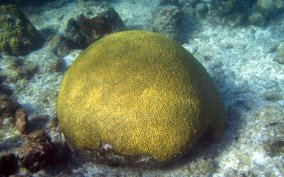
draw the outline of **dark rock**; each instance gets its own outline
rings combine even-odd
[[[190,4],[191,6],[195,6],[199,1],[200,0],[185,0],[185,2]]]
[[[177,6],[161,6],[163,7],[158,7],[157,10],[154,11],[152,15],[152,20],[150,23],[150,29],[155,32],[158,32],[165,35],[170,38],[174,40],[179,41],[180,39],[180,33],[181,35],[180,29],[182,18],[182,14],[180,10]]]
[[[0,52],[6,51],[7,52],[13,55],[22,55],[26,54],[39,47],[40,41],[40,37],[36,29],[35,28],[21,11],[14,5],[9,5],[5,6],[0,6],[0,25],[1,23],[0,30]]]
[[[125,29],[125,26],[123,22],[117,12],[112,8],[107,8],[104,12],[100,13],[95,16],[90,18],[82,14],[76,19],[78,20],[70,19],[68,23],[66,31],[66,36],[73,44],[73,48],[76,48],[83,49],[87,46],[91,44],[95,41],[104,36],[111,33],[121,31]]]
[[[224,173],[224,176],[243,176],[245,175],[240,175],[237,170],[231,167],[229,167],[229,169],[228,167]]]
[[[204,3],[198,3],[195,7],[197,13],[201,15],[202,15],[206,14],[209,10],[207,5]]]
[[[12,88],[11,90],[6,84],[5,86],[5,82],[4,84],[6,78],[1,74],[0,75],[0,93],[5,94],[3,95],[8,95],[8,96],[12,94],[13,90],[12,92]],[[1,69],[0,71],[1,73]]]
[[[217,0],[214,5],[217,10],[220,14],[226,14],[231,13],[235,6],[236,6],[237,2],[237,0]]]
[[[170,5],[179,6],[179,0],[160,0],[160,5]]]
[[[27,116],[24,110],[22,109],[23,108],[19,109],[16,111],[15,118],[16,127],[19,131],[21,134],[25,134],[26,133],[27,121]]]
[[[280,14],[284,12],[284,1],[282,0],[255,0],[254,3],[253,5],[252,3],[252,8],[249,8],[252,13],[249,15],[248,20],[249,23],[254,25],[261,26],[262,26],[269,23],[269,21],[277,19],[278,18],[273,18]]]
[[[51,2],[55,0],[39,0],[41,1],[37,0],[3,0],[5,1],[0,1],[0,5],[14,4],[22,6],[40,6],[48,2]]]
[[[112,8],[108,8],[105,12],[99,14],[93,18],[89,18],[82,15],[78,18],[78,24],[83,32],[88,38],[88,40],[92,40],[92,42],[102,37],[107,34],[114,32],[121,31],[125,26],[117,12]]]
[[[86,7],[90,5],[94,5],[98,6],[104,4],[104,3],[108,3],[108,1],[100,0],[76,0],[77,4],[81,7]]]
[[[278,55],[278,56],[274,58],[274,61],[280,64],[284,64],[284,56]]]
[[[53,144],[56,150],[53,155],[49,164],[52,166],[59,165],[65,166],[67,164],[71,157],[71,150],[68,144],[64,142],[57,142],[53,143]]]
[[[70,51],[70,47],[72,47],[72,42],[62,35],[55,35],[53,36],[48,39],[48,43],[47,43],[48,45],[51,49],[53,53],[57,56],[62,57],[67,55]]]
[[[283,12],[284,8],[284,1],[282,0],[257,0],[256,5],[257,11],[261,13],[263,16],[267,17],[276,15],[281,12]]]
[[[67,27],[65,31],[66,31],[66,38],[68,38],[72,43],[71,47],[73,48],[77,48],[81,49],[85,48],[88,44],[87,41],[87,37],[83,32],[77,22],[74,18],[70,18],[68,21]]]
[[[225,20],[225,22],[227,22],[232,25],[247,25],[248,23],[248,19],[252,12],[254,8],[255,0],[249,0],[251,1],[243,0],[216,0],[212,5],[212,12],[218,14],[222,21]]]
[[[22,66],[20,74],[21,78],[28,79],[28,80],[31,79],[38,70],[38,66],[35,63],[31,62],[24,62],[24,65]]]
[[[65,71],[66,67],[67,69],[66,64],[62,58],[55,58],[57,59],[53,59],[55,60],[50,64],[49,69],[50,67],[49,71],[52,72],[60,72]]]
[[[260,13],[253,13],[253,14],[249,16],[248,21],[249,23],[255,25],[259,26],[263,26],[266,22],[266,18]]]
[[[38,115],[33,117],[32,115],[29,119],[30,119],[28,126],[28,131],[31,132],[35,132],[40,130],[45,129],[50,119],[48,115]]]
[[[277,101],[281,100],[282,98],[281,94],[278,94],[280,93],[273,91],[269,91],[268,89],[268,91],[264,93],[264,96],[265,100],[274,102]]]
[[[277,47],[276,49],[277,55],[274,59],[274,61],[280,64],[284,64],[284,42],[281,42]]]
[[[192,29],[193,31],[195,27],[198,22],[199,19],[196,17],[198,17],[196,11],[193,6],[189,4],[185,4],[184,6],[181,6],[182,22],[182,26],[181,30],[183,34],[190,33],[191,33]],[[189,37],[187,36],[182,37],[188,39]],[[183,41],[186,42],[188,41]],[[203,17],[202,19],[204,19]]]
[[[45,133],[41,131],[40,132],[36,132],[29,135],[28,138],[28,143],[24,146],[23,146],[21,150],[20,159],[21,165],[25,168],[26,168],[32,172],[35,172],[46,165],[52,158],[54,154],[55,150],[55,149],[49,137],[46,133]]]
[[[200,172],[200,176],[213,176],[213,175],[216,171],[218,168],[215,162],[211,159],[200,159],[197,164],[197,168],[199,169],[198,171]]]
[[[6,56],[6,63],[5,63],[7,67],[6,68],[1,74],[5,77],[8,82],[12,82],[13,83],[18,81],[21,79],[27,79],[27,80],[31,79],[38,69],[38,66],[34,64],[35,63],[29,61],[25,61],[22,59],[12,56]]]
[[[15,174],[18,169],[18,163],[16,155],[11,153],[7,153],[9,154],[4,154],[0,155],[0,176],[7,176]]]
[[[70,155],[71,150],[70,152],[69,146],[65,143],[61,142],[57,142],[53,143],[50,138],[46,133],[42,131],[38,131],[38,132],[31,133],[28,137],[28,141],[25,146],[22,147],[20,151],[20,158],[21,166],[25,168],[26,168],[32,172],[36,172],[42,168],[47,167],[45,166],[65,165],[67,161],[68,162]]]
[[[269,155],[273,157],[276,156],[281,156],[279,155],[283,156],[284,154],[284,139],[280,140],[274,140],[267,143],[266,142],[264,148],[268,154]]]
[[[213,8],[212,9],[222,18],[229,22],[233,23],[234,24],[241,25],[254,24],[252,25],[262,26],[269,23],[270,20],[275,20],[278,18],[273,18],[280,14],[284,12],[284,1],[282,0],[227,0],[215,0],[213,4]]]
[[[13,100],[9,97],[5,95],[1,94],[0,97],[0,120],[4,118],[5,117],[13,117],[15,113],[15,111],[19,108],[19,104],[17,102]]]

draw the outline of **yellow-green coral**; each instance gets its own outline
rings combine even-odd
[[[13,36],[10,40],[9,45],[12,49],[17,48],[21,47],[20,46],[20,42],[19,39],[18,39],[14,37]]]
[[[38,47],[40,37],[38,33],[34,27],[20,10],[14,5],[2,5],[4,6],[0,6],[0,32],[1,30],[0,38],[0,52],[5,51],[15,55],[20,55],[28,53],[28,52],[37,47]],[[14,22],[16,21],[17,23]]]
[[[79,151],[85,148],[97,150],[105,144],[120,155],[127,156],[148,155],[158,162],[167,162],[179,157],[190,149],[209,127],[213,130],[213,137],[220,138],[224,128],[224,111],[223,104],[214,85],[203,67],[197,60],[178,44],[156,33],[140,31],[128,31],[113,34],[103,38],[93,44],[80,54],[66,73],[59,93],[57,109],[60,127],[68,141]]]

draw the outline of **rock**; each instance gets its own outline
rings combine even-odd
[[[151,167],[169,163],[180,158],[192,148],[200,137],[209,129],[213,139],[220,139],[224,128],[225,120],[225,114],[223,104],[214,85],[205,70],[199,62],[181,46],[175,42],[157,33],[141,31],[127,31],[106,36],[95,43],[82,53],[70,67],[62,83],[58,97],[57,106],[59,125],[66,139],[79,153],[93,160],[101,163]]]
[[[77,21],[80,28],[83,32],[88,38],[88,40],[91,40],[90,45],[94,41],[102,37],[107,34],[109,34],[115,32],[122,31],[125,27],[124,23],[123,22],[117,12],[112,8],[108,8],[107,10],[103,12],[98,14],[93,18],[88,18],[83,15],[79,16],[78,20]]]
[[[31,116],[29,122],[28,126],[28,130],[29,132],[33,132],[40,131],[40,130],[47,129],[47,127],[46,127],[50,119],[51,118],[47,115],[38,115],[36,116]]]
[[[160,5],[170,5],[179,6],[179,0],[160,0]]]
[[[65,61],[61,58],[55,58],[51,64],[49,66],[49,71],[52,72],[61,72],[65,71],[66,67],[66,65]]]
[[[284,64],[284,42],[281,42],[276,49],[277,54],[275,58],[274,57],[274,61],[280,64]]]
[[[224,19],[231,24],[236,25],[244,25],[251,24],[259,26],[262,26],[268,24],[271,20],[275,20],[278,18],[273,18],[276,16],[284,12],[284,1],[282,0],[253,0],[249,1],[245,0],[214,0],[213,3],[212,11],[219,15],[222,19]]]
[[[224,176],[243,176],[245,175],[240,175],[238,171],[235,169],[231,167],[228,167],[228,169],[227,167],[225,171],[224,169]]]
[[[265,144],[264,148],[265,150],[268,154],[269,155],[273,157],[278,156],[283,156],[284,154],[284,138],[281,140],[276,140],[270,141],[266,143]]]
[[[74,61],[82,51],[83,50],[75,49],[73,50],[67,55],[63,57],[64,62],[66,67],[69,67]]]
[[[152,21],[150,21],[150,25],[149,27],[151,31],[158,32],[165,35],[171,39],[178,41],[181,40],[181,33],[180,28],[182,20],[182,14],[179,8],[180,7],[174,6],[161,6],[163,7],[159,7],[155,10],[154,11],[152,15]]]
[[[283,107],[269,106],[266,107],[262,107],[260,111],[258,111],[255,117],[257,122],[258,121],[265,122],[266,126],[268,132],[266,132],[267,136],[266,137],[266,141],[263,146],[264,149],[268,155],[272,157],[279,156],[283,156],[284,154],[284,131],[283,126],[284,128],[283,118],[284,112]]]
[[[190,4],[191,6],[195,6],[199,1],[200,0],[185,0],[185,2]]]
[[[238,2],[237,0],[219,0],[215,1],[214,7],[217,9],[218,13],[223,14],[233,13],[232,12],[233,10],[236,6]]]
[[[209,10],[207,5],[204,3],[198,3],[195,7],[197,13],[201,15],[202,15],[206,14]]]
[[[260,13],[253,13],[253,14],[249,16],[248,21],[249,23],[255,25],[259,26],[263,26],[266,22],[266,18]]]
[[[2,119],[6,117],[13,117],[15,113],[15,111],[19,108],[19,104],[7,96],[2,94],[0,96],[0,119]]]
[[[74,48],[82,49],[87,47],[88,45],[87,41],[87,37],[83,32],[77,22],[74,18],[70,18],[68,21],[66,30],[66,38],[68,38],[72,43],[71,47]]]
[[[8,54],[17,55],[24,55],[39,47],[40,43],[40,37],[36,29],[35,28],[20,10],[14,5],[6,5],[8,6],[2,5],[4,6],[0,6],[0,25],[1,23],[0,30],[0,52],[4,51],[10,53]]]
[[[214,161],[211,159],[200,159],[197,164],[197,168],[200,170],[197,170],[201,173],[200,176],[206,176],[210,174],[213,176],[214,173],[218,168]]]
[[[32,133],[28,135],[28,141],[20,150],[20,162],[22,167],[26,168],[32,172],[36,172],[42,168],[43,168],[49,165],[50,166],[54,166],[65,165],[68,161],[70,158],[70,151],[69,147],[66,143],[62,142],[52,142],[49,136],[45,132],[41,131],[37,131]]]
[[[125,29],[125,26],[123,22],[117,12],[112,8],[108,8],[103,11],[103,12],[98,14],[95,16],[90,18],[85,16],[83,14],[78,17],[77,16],[77,20],[71,19],[68,22],[67,28],[66,31],[66,37],[72,41],[73,43],[74,48],[78,48],[82,49],[91,44],[98,39],[108,34],[115,32],[121,31]]]
[[[105,3],[110,3],[108,1],[100,0],[76,0],[77,4],[81,7],[86,7],[91,5],[100,6],[98,5],[103,5]]]
[[[20,76],[23,79],[25,79],[30,80],[38,71],[38,67],[39,69],[38,65],[35,64],[35,63],[28,61],[26,61],[20,69],[21,69]]]
[[[27,121],[27,116],[24,110],[23,109],[19,109],[16,111],[15,118],[16,128],[18,129],[21,134],[25,134],[26,133]]]
[[[66,56],[70,51],[71,46],[72,48],[72,42],[62,35],[55,35],[49,38],[47,43],[48,47],[50,47],[52,51],[56,56],[61,57]]]
[[[5,60],[5,64],[7,67],[3,70],[2,74],[6,79],[8,82],[12,82],[13,83],[19,81],[20,79],[24,79],[28,80],[32,78],[34,74],[38,71],[38,66],[34,64],[35,63],[29,61],[25,61],[22,59],[12,56],[6,56]]]
[[[12,153],[8,153],[6,154],[1,154],[0,157],[0,176],[8,176],[12,175],[16,173],[18,169],[18,163],[16,155]]]
[[[280,64],[284,64],[284,56],[278,55],[278,56],[274,58],[274,61]]]
[[[248,22],[251,24],[255,25],[262,26],[268,23],[270,19],[271,20],[275,19],[277,18],[272,18],[284,12],[284,1],[282,0],[257,0],[253,5],[253,9],[251,14],[248,19]]]
[[[257,10],[264,16],[267,17],[275,15],[280,12],[283,12],[284,8],[284,1],[282,0],[257,0],[256,5]]]
[[[28,143],[24,146],[21,149],[20,158],[21,166],[25,168],[26,168],[32,172],[35,172],[49,163],[53,156],[55,152],[54,146],[51,142],[50,137],[45,133],[41,131],[39,132],[35,132],[29,135],[28,138]]]
[[[185,36],[181,36],[181,38],[187,39],[190,37],[187,35],[190,35],[192,31],[198,22],[199,19],[197,18],[198,16],[196,12],[196,11],[193,6],[189,4],[186,4],[182,6],[181,7],[182,20],[181,31],[184,35],[185,33]],[[189,42],[187,41],[181,41],[184,42]]]
[[[6,0],[4,1],[0,1],[0,5],[15,4],[21,6],[40,6],[46,4],[44,3],[55,1],[53,0],[40,0],[42,1],[34,0]]]
[[[239,0],[215,0],[217,1],[213,1],[212,5],[210,8],[212,13],[210,14],[218,14],[221,19],[229,24],[234,26],[239,25],[247,25],[249,16],[250,16],[251,16],[251,19],[251,20],[255,20],[255,16],[250,15],[254,11],[254,7],[255,1]]]
[[[10,89],[12,88],[10,88],[4,83],[6,79],[5,76],[2,75],[0,71],[0,93],[4,94],[2,95],[7,95],[7,96],[11,95],[13,91]]]

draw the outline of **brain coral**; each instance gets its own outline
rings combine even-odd
[[[69,143],[80,153],[98,162],[149,166],[154,165],[160,165],[174,160],[188,152],[206,130],[211,129],[213,138],[220,138],[224,128],[224,121],[225,117],[223,104],[214,85],[202,65],[180,45],[167,38],[156,33],[140,31],[128,31],[113,34],[105,37],[94,43],[83,52],[79,56],[70,67],[65,76],[59,93],[57,107],[59,122],[61,129]]]

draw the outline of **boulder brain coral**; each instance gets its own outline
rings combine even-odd
[[[98,162],[107,163],[139,165],[148,166],[161,165],[176,159],[188,152],[206,130],[211,130],[214,138],[220,138],[224,128],[225,114],[223,104],[214,85],[202,65],[180,45],[171,40],[156,33],[141,31],[127,31],[109,35],[97,41],[80,54],[66,73],[59,93],[57,107],[59,124],[68,142],[80,153]]]

